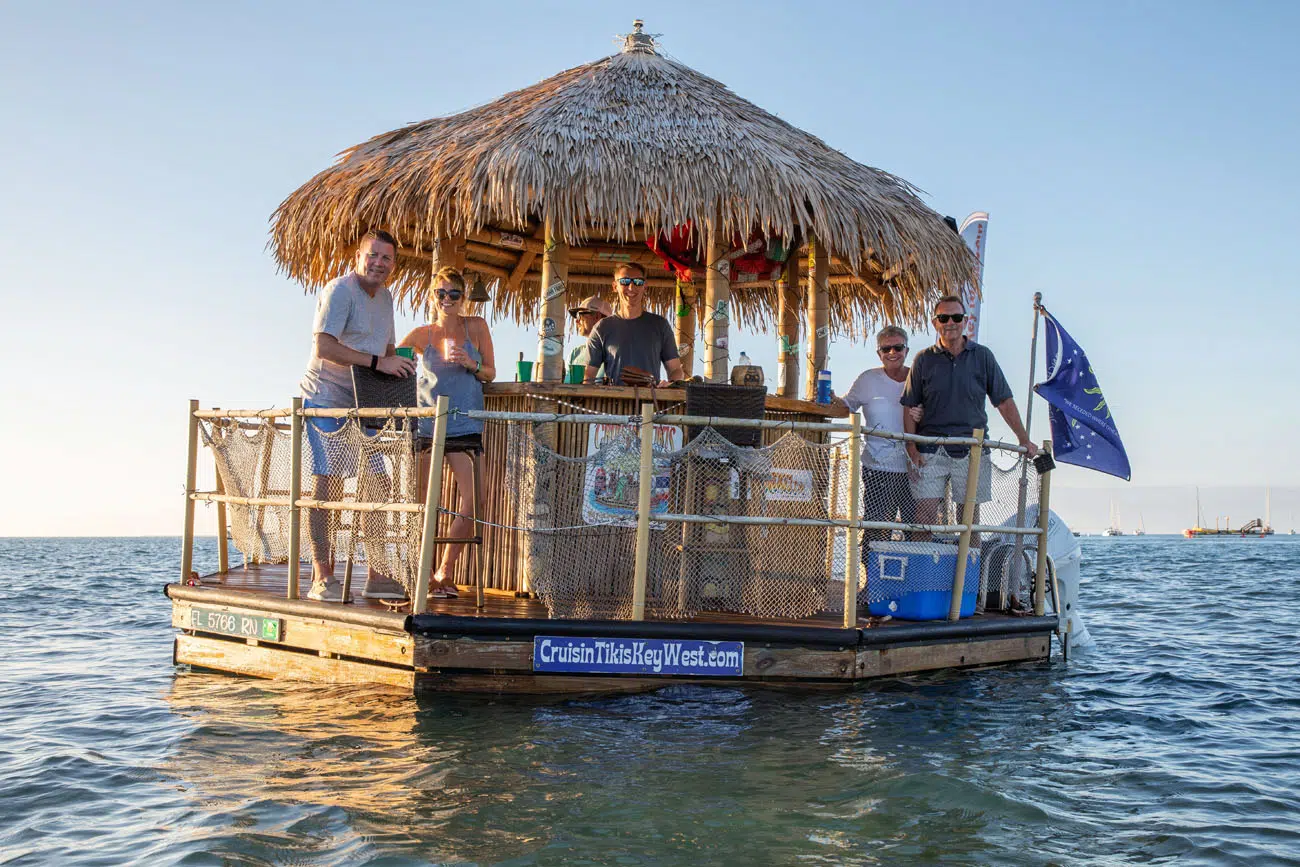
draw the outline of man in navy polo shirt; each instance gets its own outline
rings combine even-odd
[[[905,432],[938,437],[970,437],[975,429],[987,429],[986,397],[993,404],[1032,458],[1038,451],[1027,434],[1006,379],[991,351],[963,336],[964,305],[959,295],[946,295],[936,303],[932,321],[938,334],[938,342],[916,354],[899,402],[906,408],[921,407],[919,424],[911,411],[903,413]],[[939,513],[947,485],[951,482],[953,502],[965,501],[969,456],[969,446],[921,446],[908,442],[907,450],[912,466],[912,489],[916,504],[916,522],[942,524]],[[991,462],[981,460],[976,502],[988,502],[991,498]]]

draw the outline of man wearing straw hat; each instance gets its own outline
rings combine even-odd
[[[584,381],[594,382],[598,366],[604,365],[608,382],[614,385],[633,384],[631,380],[645,377],[647,382],[634,384],[652,384],[657,381],[661,363],[668,377],[659,383],[664,386],[685,378],[672,327],[664,317],[644,310],[646,287],[646,271],[636,263],[623,263],[614,271],[613,286],[619,300],[618,312],[601,320],[594,328],[588,340],[588,365]]]
[[[970,437],[975,429],[987,429],[988,419],[984,400],[990,400],[1032,458],[1038,451],[1027,435],[1008,383],[991,350],[964,336],[965,305],[959,295],[946,295],[935,304],[932,322],[938,334],[937,343],[916,353],[899,402],[906,408],[921,407],[920,422],[911,410],[904,413],[905,432],[937,437]],[[907,449],[918,523],[939,523],[940,506],[950,483],[954,502],[965,501],[969,459],[969,446],[919,446],[909,441]],[[991,461],[983,460],[980,464],[976,496],[977,504],[992,499]]]
[[[386,232],[373,229],[361,238],[353,271],[328,283],[318,296],[313,328],[313,349],[300,387],[305,407],[343,408],[356,406],[350,367],[356,365],[400,377],[412,375],[415,361],[396,355],[392,296],[385,287],[396,263],[396,240]],[[334,435],[344,426],[341,419],[311,418],[304,429],[310,447],[315,500],[342,500],[344,478],[357,474],[357,454]],[[307,598],[322,601],[342,601],[342,582],[334,578],[328,511],[313,508],[308,515],[308,531],[312,548],[313,582]],[[370,569],[363,595],[367,598],[406,598],[400,584]],[[376,454],[366,467],[367,488],[387,499],[388,482],[381,460]],[[382,522],[368,516],[366,537],[380,538]]]
[[[574,318],[578,335],[581,339],[571,352],[569,359],[570,367],[589,364],[587,341],[596,324],[613,313],[612,305],[595,295],[591,295],[581,301],[579,305],[568,310],[570,316]],[[603,364],[596,373],[596,378],[604,376]]]

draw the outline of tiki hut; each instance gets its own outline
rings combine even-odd
[[[724,85],[660,53],[638,20],[620,53],[564,72],[469,111],[402,127],[353,147],[287,198],[273,215],[272,250],[282,270],[313,289],[347,270],[356,239],[368,228],[384,228],[400,240],[399,261],[392,288],[396,296],[415,307],[424,306],[432,268],[451,263],[478,277],[493,299],[494,315],[538,324],[541,367],[547,380],[562,377],[557,323],[563,323],[566,300],[608,288],[617,263],[634,261],[648,268],[651,306],[673,311],[688,373],[699,353],[708,380],[726,379],[728,323],[779,330],[784,348],[778,393],[794,395],[798,378],[800,313],[807,317],[806,391],[825,360],[829,334],[856,332],[881,319],[915,322],[937,294],[956,291],[973,276],[973,260],[961,239],[906,181],[854,160],[728,90]],[[741,271],[732,264],[757,248],[774,267]],[[652,246],[691,260],[673,272]],[[702,353],[693,351],[697,330],[703,335]]]

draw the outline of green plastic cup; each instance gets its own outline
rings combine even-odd
[[[411,347],[396,347],[396,355],[407,359],[414,360],[414,349]]]
[[[532,374],[532,370],[534,362],[530,361],[517,361],[517,378],[519,382],[531,382]]]
[[[571,384],[583,384],[585,376],[586,365],[571,364],[568,369],[568,373],[566,383]]]

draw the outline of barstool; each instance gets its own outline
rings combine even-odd
[[[482,610],[484,605],[483,569],[481,552],[483,537],[480,527],[482,523],[482,497],[481,458],[484,448],[480,445],[449,442],[444,447],[444,455],[455,454],[468,454],[471,459],[472,478],[471,507],[473,523],[473,534],[467,537],[451,537],[437,536],[434,540],[438,545],[456,543],[471,546],[474,564],[471,573],[476,596],[476,608]]]

